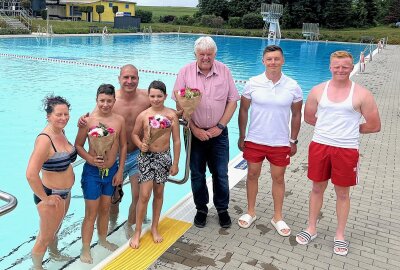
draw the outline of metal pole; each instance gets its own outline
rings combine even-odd
[[[46,25],[47,23],[46,32],[47,36],[49,33],[49,17],[48,8],[44,9],[46,10]]]

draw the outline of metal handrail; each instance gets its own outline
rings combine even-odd
[[[18,203],[18,200],[12,195],[3,191],[0,191],[0,200],[6,201],[8,203],[5,205],[0,207],[0,216],[4,215],[10,212],[14,209],[15,209]]]
[[[185,143],[186,155],[185,168],[185,172],[183,177],[180,181],[172,177],[168,177],[167,181],[172,183],[181,185],[186,183],[187,182],[189,178],[190,168],[190,160],[191,150],[192,134],[190,129],[188,126],[186,121],[180,119],[180,124],[185,126],[184,127],[184,135]]]

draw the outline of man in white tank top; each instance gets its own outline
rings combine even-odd
[[[330,70],[332,74],[332,79],[314,87],[309,94],[306,102],[304,116],[306,123],[315,126],[313,139],[309,146],[308,169],[308,178],[313,181],[310,197],[308,227],[296,235],[297,242],[303,245],[307,244],[317,236],[316,224],[323,202],[323,195],[330,178],[334,186],[336,194],[337,227],[334,241],[333,252],[338,255],[347,255],[349,244],[345,239],[345,229],[350,208],[350,200],[349,193],[350,187],[358,183],[359,135],[364,134],[379,132],[381,127],[378,109],[373,96],[370,91],[360,85],[356,84],[350,80],[350,74],[353,69],[353,57],[345,50],[332,53],[330,60]],[[361,122],[362,116],[366,122]]]
[[[266,71],[257,76],[250,78],[243,91],[240,104],[239,123],[240,137],[238,143],[239,149],[243,151],[243,156],[248,165],[247,184],[247,197],[248,207],[247,212],[239,218],[238,223],[241,228],[248,228],[256,220],[255,205],[258,188],[258,182],[263,161],[267,159],[270,164],[272,183],[272,192],[274,204],[274,215],[271,222],[281,236],[289,236],[291,231],[288,225],[284,222],[282,212],[285,190],[284,174],[291,157],[297,152],[297,138],[301,123],[302,91],[297,82],[282,73],[282,67],[284,60],[282,49],[275,45],[270,45],[264,50],[263,61]],[[249,107],[250,109],[250,121],[248,131],[246,135]],[[289,131],[289,121],[291,126]]]

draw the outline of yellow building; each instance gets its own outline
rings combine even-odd
[[[127,15],[135,16],[136,2],[128,0],[61,0],[60,4],[66,4],[66,17],[68,17],[76,20],[79,19],[83,21],[96,22],[100,21],[99,15],[96,11],[96,5],[104,5],[104,11],[101,15],[101,22],[114,22],[115,15],[113,12],[113,6],[118,6],[118,13],[122,12]],[[86,13],[80,11],[79,7],[83,7],[91,6],[94,11]]]

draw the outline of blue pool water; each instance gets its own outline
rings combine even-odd
[[[66,129],[67,136],[73,143],[77,130],[76,123],[79,116],[93,108],[95,103],[95,94],[98,86],[102,83],[111,83],[118,86],[117,77],[120,71],[112,67],[132,63],[144,71],[140,73],[139,88],[146,88],[152,80],[159,79],[165,82],[170,94],[176,77],[165,72],[177,73],[184,64],[194,60],[193,45],[198,36],[192,35],[161,35],[137,36],[81,37],[33,38],[0,38],[0,122],[2,126],[0,134],[0,165],[0,190],[8,192],[17,197],[19,203],[17,208],[9,214],[0,217],[0,269],[28,269],[31,249],[38,230],[38,215],[32,199],[32,192],[25,178],[25,170],[36,136],[46,124],[45,114],[41,109],[41,100],[48,93],[65,96],[71,103],[71,119]],[[337,50],[347,50],[358,56],[362,48],[357,44],[307,42],[303,41],[278,41],[285,54],[284,72],[298,81],[306,96],[312,86],[331,77],[328,67],[330,53]],[[218,47],[217,59],[229,66],[241,92],[244,85],[243,81],[264,71],[261,59],[263,49],[270,44],[268,40],[256,38],[242,38],[215,36]],[[84,212],[84,203],[79,182],[82,166],[75,169],[76,180],[72,193],[71,207],[60,231],[60,246],[68,245],[80,238],[80,226]],[[191,190],[189,184],[182,186],[167,184],[165,194],[164,213]],[[238,134],[237,111],[229,126],[230,131],[231,159],[239,153],[236,144]],[[128,189],[125,188],[126,196],[122,204],[118,224],[126,220],[128,207],[130,202]],[[174,107],[174,103],[168,99],[167,106]]]

